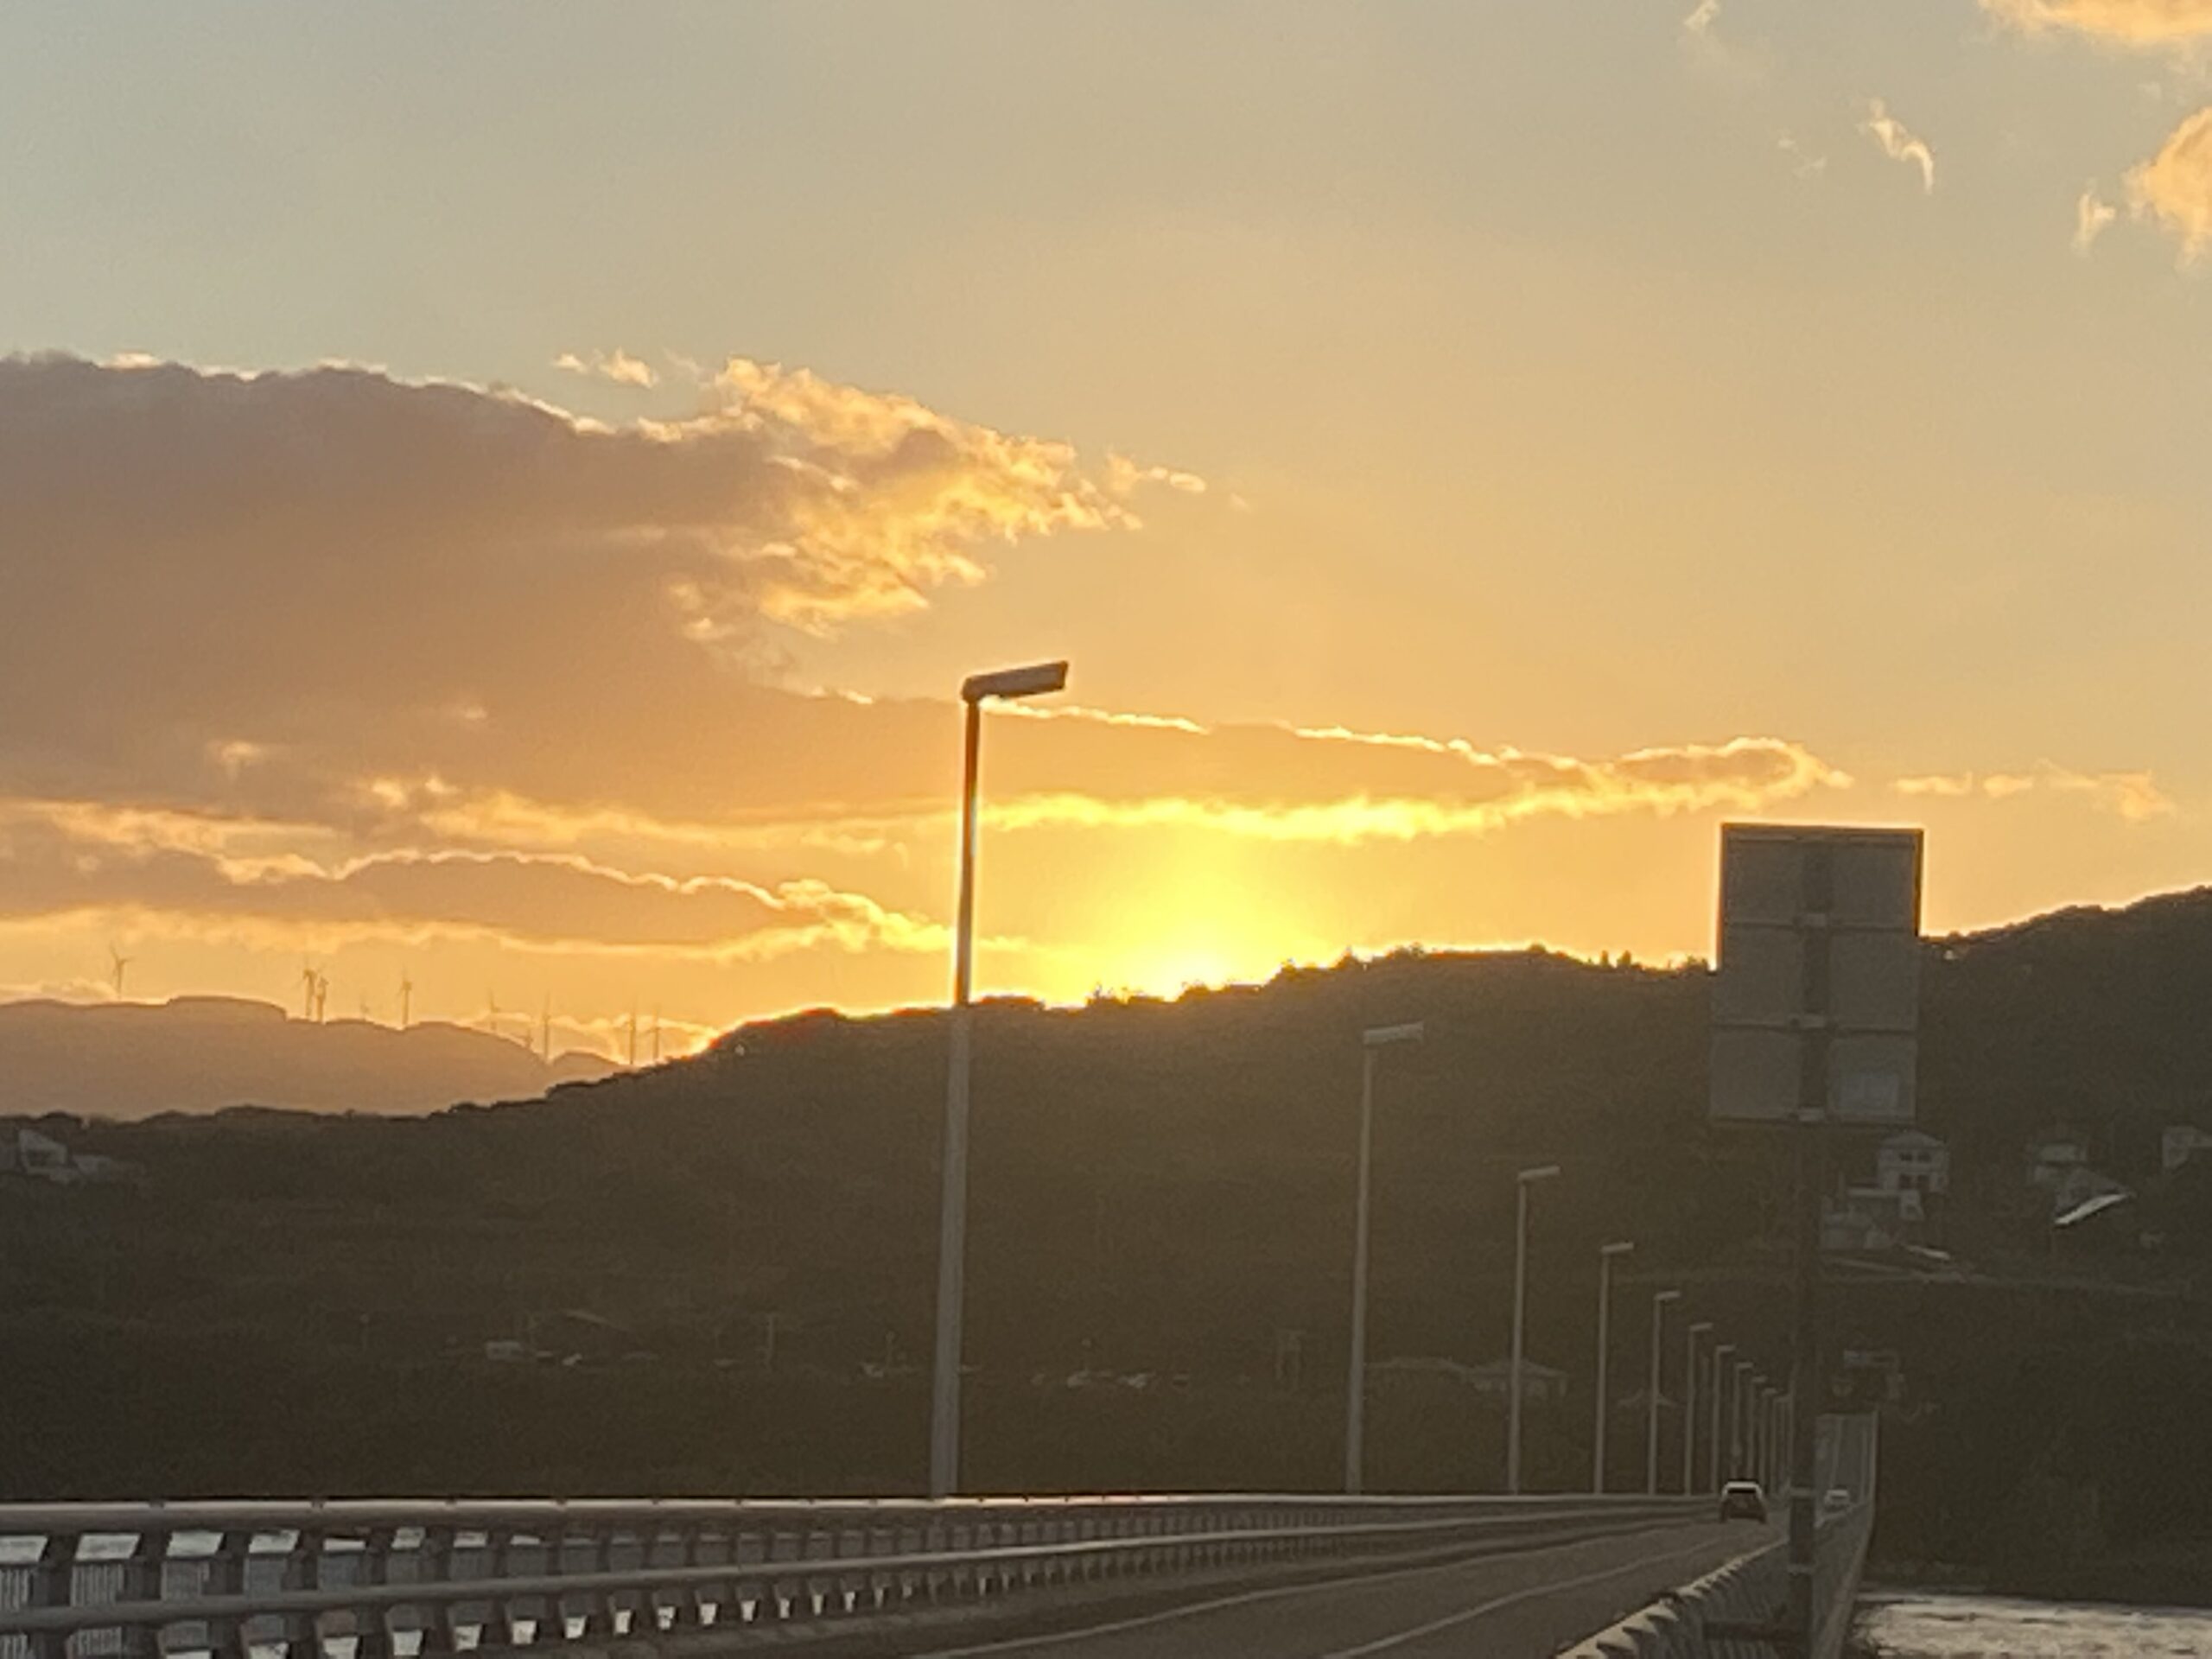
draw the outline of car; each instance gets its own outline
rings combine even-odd
[[[1840,1513],[1849,1509],[1854,1501],[1853,1493],[1847,1488],[1840,1485],[1830,1487],[1823,1496],[1821,1507],[1825,1513],[1833,1514]]]
[[[1719,1520],[1748,1519],[1763,1522],[1767,1519],[1767,1504],[1763,1489],[1757,1482],[1746,1479],[1726,1481],[1719,1495]]]

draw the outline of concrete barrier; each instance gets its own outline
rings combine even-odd
[[[1561,1659],[1769,1659],[1778,1651],[1770,1642],[1713,1636],[1713,1626],[1779,1624],[1788,1600],[1787,1542],[1777,1541],[1746,1554],[1643,1608],[1569,1650]],[[1837,1659],[1848,1630],[1873,1519],[1873,1503],[1868,1498],[1824,1521],[1817,1537],[1815,1601],[1820,1631],[1814,1659]]]

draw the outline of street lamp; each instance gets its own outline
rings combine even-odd
[[[1525,1315],[1527,1236],[1530,1186],[1559,1175],[1561,1170],[1556,1164],[1521,1170],[1516,1176],[1516,1224],[1513,1313],[1511,1335],[1507,1478],[1507,1492],[1516,1495],[1521,1490],[1521,1434],[1523,1389],[1523,1342]]]
[[[974,882],[977,841],[978,768],[982,704],[991,698],[1011,700],[1058,691],[1066,684],[1068,664],[1061,660],[970,677],[961,687],[965,718],[953,1001],[950,1014],[946,1113],[943,1147],[939,1255],[931,1415],[929,1492],[932,1497],[948,1497],[958,1485],[960,1452],[960,1380],[963,1304],[971,1031]]]
[[[1370,1211],[1371,1135],[1374,1076],[1377,1052],[1386,1046],[1422,1039],[1425,1026],[1416,1022],[1366,1029],[1363,1033],[1363,1058],[1351,1336],[1344,1453],[1344,1491],[1357,1496],[1362,1489]]]
[[[1630,1252],[1635,1245],[1628,1241],[1602,1244],[1599,1250],[1600,1270],[1597,1329],[1596,1396],[1593,1457],[1593,1492],[1602,1495],[1605,1490],[1605,1452],[1606,1448],[1610,1299],[1612,1260]]]
[[[1762,1378],[1756,1380],[1753,1412],[1754,1456],[1752,1459],[1754,1476],[1764,1488],[1772,1491],[1771,1448],[1775,1388]]]
[[[1737,1409],[1743,1416],[1743,1473],[1758,1481],[1758,1394],[1767,1387],[1767,1374],[1745,1365],[1743,1378],[1743,1398],[1737,1402]]]
[[[1694,1491],[1694,1452],[1696,1437],[1697,1373],[1697,1350],[1699,1337],[1713,1330],[1712,1321],[1697,1321],[1687,1326],[1685,1356],[1685,1395],[1682,1416],[1681,1492],[1686,1497]]]
[[[1653,1295],[1650,1341],[1650,1373],[1647,1404],[1647,1494],[1656,1497],[1659,1491],[1659,1452],[1663,1314],[1667,1304],[1680,1300],[1681,1294],[1677,1288],[1657,1291]]]
[[[1723,1411],[1726,1391],[1726,1361],[1738,1351],[1735,1344],[1719,1344],[1713,1349],[1710,1360],[1711,1375],[1710,1436],[1708,1449],[1708,1481],[1713,1491],[1719,1492],[1722,1480]]]
[[[1739,1358],[1734,1363],[1732,1395],[1730,1404],[1729,1471],[1732,1478],[1744,1474],[1745,1405],[1746,1382],[1755,1369],[1751,1361]]]

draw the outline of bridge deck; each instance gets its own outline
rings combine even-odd
[[[1683,1583],[1775,1538],[1772,1529],[1700,1522],[1659,1526],[1624,1535],[1322,1581],[1215,1590],[1189,1597],[1154,1596],[1135,1608],[1126,1599],[1088,1611],[1052,1608],[988,1638],[893,1628],[809,1650],[840,1659],[985,1659],[985,1656],[1050,1656],[1050,1659],[1175,1659],[1178,1655],[1241,1659],[1346,1659],[1386,1654],[1410,1659],[1482,1654],[1488,1659],[1546,1659],[1673,1586]]]

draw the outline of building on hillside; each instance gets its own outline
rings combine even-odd
[[[66,1144],[36,1129],[19,1127],[5,1142],[5,1168],[12,1173],[61,1185],[79,1179]]]
[[[2052,1220],[2072,1217],[2094,1200],[2111,1200],[2118,1197],[2133,1196],[2126,1184],[2083,1164],[2067,1171],[2060,1180],[2050,1186]]]
[[[1876,1186],[1888,1192],[1909,1191],[1929,1196],[1941,1196],[1948,1192],[1951,1156],[1944,1141],[1918,1129],[1906,1129],[1884,1139],[1876,1154]]]
[[[1889,1251],[1918,1241],[1927,1217],[1923,1192],[1914,1188],[1876,1186],[1853,1186],[1840,1195],[1826,1197],[1822,1201],[1821,1247],[1824,1251],[1844,1254],[1866,1254]]]
[[[2061,1132],[2031,1144],[2028,1152],[2028,1182],[2050,1196],[2050,1219],[2068,1216],[2092,1200],[2130,1192],[2126,1184],[2093,1167],[2086,1140],[2071,1133]]]
[[[1568,1390],[1567,1373],[1523,1357],[1522,1363],[1523,1403],[1553,1403],[1565,1399]],[[1510,1360],[1503,1358],[1463,1368],[1466,1382],[1483,1396],[1503,1404],[1510,1399],[1513,1369]]]
[[[2212,1149],[2212,1132],[2192,1125],[2176,1125],[2166,1128],[2163,1133],[2161,1145],[2162,1172],[2170,1175]]]

